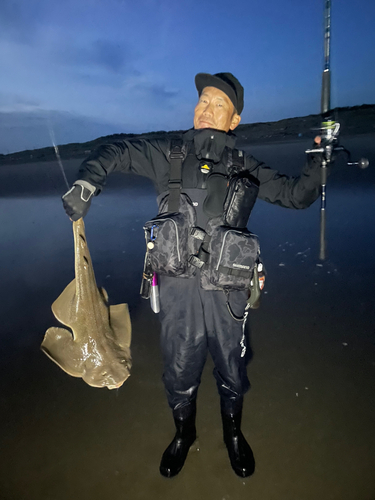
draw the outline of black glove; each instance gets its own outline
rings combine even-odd
[[[74,184],[72,188],[66,193],[62,197],[63,205],[66,212],[69,217],[74,221],[76,221],[86,215],[90,207],[91,203],[92,196],[94,195],[96,188],[86,181],[77,180]]]

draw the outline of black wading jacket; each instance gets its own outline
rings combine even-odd
[[[158,195],[167,191],[170,172],[169,152],[170,148],[170,139],[153,140],[141,139],[123,141],[101,146],[86,159],[82,164],[79,171],[79,179],[87,181],[98,189],[95,194],[99,194],[105,185],[107,176],[113,172],[133,173],[150,178],[154,184]],[[198,224],[203,228],[208,217],[203,214],[202,205],[207,192],[205,182],[208,175],[201,172],[200,165],[206,162],[211,166],[211,171],[217,173],[228,174],[228,150],[235,148],[235,138],[233,134],[210,129],[195,130],[191,129],[181,135],[183,142],[183,149],[186,155],[182,169],[182,189],[189,194],[197,210]],[[245,167],[259,182],[259,199],[288,208],[300,209],[307,208],[316,200],[320,192],[320,163],[319,158],[311,159],[304,167],[299,177],[289,177],[280,173],[276,170],[270,168],[250,155],[245,156]]]

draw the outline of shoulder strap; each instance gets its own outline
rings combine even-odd
[[[171,139],[169,158],[171,166],[170,173],[170,177],[168,185],[169,192],[168,203],[168,212],[178,212],[179,210],[182,174],[182,163],[185,156],[183,149],[183,143],[182,139],[177,137]]]
[[[246,162],[245,158],[245,154],[242,150],[234,149],[228,149],[227,168],[229,176],[239,173],[241,171],[245,170],[245,162]]]

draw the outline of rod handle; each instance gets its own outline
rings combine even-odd
[[[321,209],[320,214],[320,246],[319,259],[323,261],[326,259],[326,235],[325,237],[326,229],[326,213],[325,209]]]

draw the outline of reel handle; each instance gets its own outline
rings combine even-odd
[[[327,144],[327,145],[320,147],[309,149],[305,151],[306,154],[310,154],[317,153],[323,154],[327,159],[332,157],[332,153],[338,153],[343,152],[347,154],[348,158],[347,166],[353,166],[358,167],[361,169],[366,169],[369,165],[369,160],[366,158],[362,158],[357,161],[351,161],[351,154],[347,149],[342,146],[336,146],[332,147],[332,144]]]
[[[366,169],[369,165],[369,160],[366,158],[361,158],[360,160],[356,162],[352,162],[348,161],[347,165],[359,167],[361,169]]]

